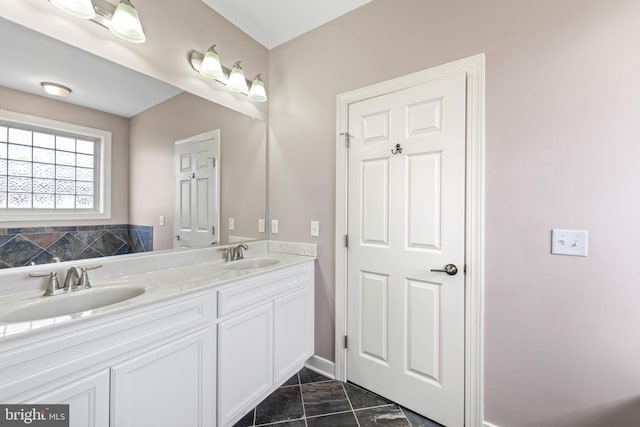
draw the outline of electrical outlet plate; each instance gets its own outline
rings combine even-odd
[[[279,222],[277,219],[273,219],[271,222],[271,233],[274,234],[278,234],[279,230]]]
[[[233,231],[235,230],[235,222],[234,218],[231,218],[231,216],[228,220],[228,230]]]
[[[318,237],[319,235],[319,221],[311,221],[310,224],[310,235],[314,237]]]
[[[265,231],[265,220],[263,219],[259,219],[258,222],[258,232],[260,233],[264,233]]]
[[[588,255],[588,231],[584,230],[570,230],[552,229],[552,254],[585,257]]]

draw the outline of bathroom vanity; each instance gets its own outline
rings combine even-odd
[[[268,252],[267,241],[250,245],[251,256],[244,260],[224,262],[215,248],[173,253],[132,256],[100,260],[104,267],[92,273],[93,288],[77,294],[101,291],[115,294],[120,289],[137,289],[137,295],[116,303],[79,312],[50,315],[46,305],[39,315],[38,304],[53,304],[57,298],[65,311],[74,311],[73,307],[64,307],[65,298],[73,297],[74,293],[43,297],[44,281],[38,283],[39,290],[0,296],[0,403],[70,403],[71,427],[210,426],[230,426],[300,369],[313,353],[314,257]],[[0,284],[10,290],[9,282],[22,280],[15,272],[1,273]],[[62,275],[71,262],[57,267]]]

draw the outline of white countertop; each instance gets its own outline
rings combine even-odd
[[[63,271],[58,277],[64,277],[64,271],[72,265],[85,265],[102,264],[103,268],[91,271],[90,275],[92,287],[98,289],[106,287],[121,286],[130,287],[134,286],[146,288],[143,294],[124,301],[83,312],[43,319],[11,323],[0,323],[0,341],[50,329],[60,325],[84,321],[122,312],[201,290],[227,285],[237,280],[251,277],[278,270],[315,259],[315,245],[304,244],[300,245],[280,242],[270,246],[268,242],[254,242],[249,244],[250,250],[245,252],[246,259],[267,257],[277,259],[278,263],[256,269],[245,269],[235,270],[224,268],[234,262],[225,263],[221,258],[220,247],[191,250],[187,251],[151,253],[141,256],[123,256],[83,261],[18,268],[10,271],[0,271],[0,316],[5,314],[26,303],[44,298],[51,299],[65,298],[68,294],[43,297],[43,292],[47,279],[35,280],[31,278],[27,281],[29,273],[36,271]],[[269,251],[272,249],[305,254],[301,255]],[[22,292],[15,292],[20,284],[28,288]]]

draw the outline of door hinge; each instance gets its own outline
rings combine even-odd
[[[350,140],[352,136],[352,135],[347,132],[341,132],[340,135],[345,137],[345,146],[346,148],[350,148]]]
[[[468,273],[467,272],[467,266],[468,265],[464,264],[463,271],[464,274]]]
[[[215,235],[215,226],[212,226],[212,235]]]
[[[344,349],[347,349],[348,347],[348,338],[346,334],[344,337],[343,346],[344,344]]]
[[[349,243],[348,239],[348,235],[345,235],[344,238],[344,245],[347,249],[349,245],[348,243]]]

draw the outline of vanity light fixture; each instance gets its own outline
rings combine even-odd
[[[69,87],[59,84],[51,82],[41,82],[41,85],[45,92],[50,95],[60,97],[65,97],[69,95],[72,91]]]
[[[237,61],[233,66],[230,73],[228,81],[227,86],[230,90],[238,92],[248,92],[248,86],[244,74],[242,67],[240,65],[240,61]]]
[[[121,0],[111,18],[109,28],[113,34],[127,41],[135,43],[141,43],[145,42],[146,38],[142,28],[138,13],[136,9],[129,0]]]
[[[146,39],[139,17],[137,10],[129,0],[121,0],[117,6],[114,5],[105,0],[50,0],[50,2],[64,11],[76,17],[88,19],[108,29],[116,36],[126,41],[134,43],[143,43]]]
[[[207,78],[214,79],[220,78],[224,75],[220,61],[219,56],[215,49],[215,45],[212,45],[207,51],[204,55],[199,69],[200,74]]]
[[[221,64],[219,56],[213,44],[205,54],[195,51],[191,51],[189,61],[193,69],[198,72],[204,77],[215,80],[224,85],[233,91],[242,93],[248,96],[252,101],[259,102],[263,102],[267,101],[266,91],[260,74],[256,75],[252,83],[245,78],[244,72],[238,60],[230,69]]]
[[[254,79],[251,85],[251,87],[248,93],[248,97],[252,100],[258,102],[266,102],[267,98],[265,89],[264,84],[261,78],[261,74],[258,74]]]

